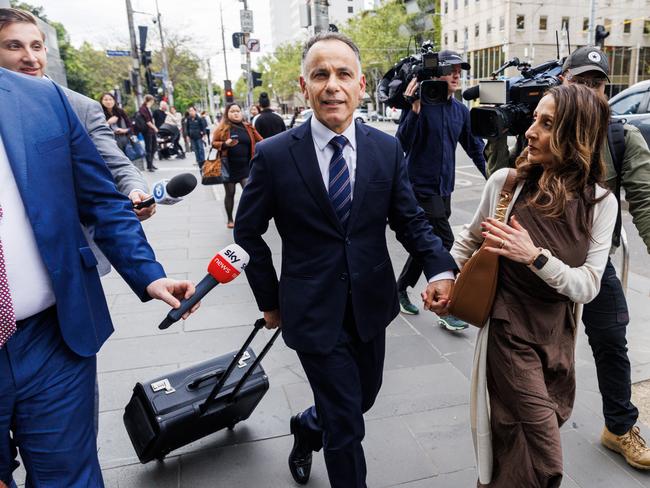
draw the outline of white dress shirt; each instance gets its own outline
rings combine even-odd
[[[40,254],[30,222],[13,174],[3,142],[0,136],[0,204],[3,209],[3,217],[0,221],[0,240],[2,244],[8,282],[16,320],[24,319],[44,310],[55,303],[55,297],[50,278]]]
[[[310,120],[312,136],[320,170],[322,175],[326,191],[329,189],[329,167],[331,159],[334,153],[334,148],[329,142],[336,136],[341,135],[345,136],[348,142],[343,149],[343,156],[348,166],[352,195],[354,199],[354,185],[356,177],[357,148],[355,123],[353,122],[348,126],[342,134],[338,134],[328,128],[323,124],[313,115]],[[437,274],[429,279],[430,282],[446,279],[454,280],[455,278],[453,271],[447,271]]]

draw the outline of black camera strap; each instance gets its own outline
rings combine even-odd
[[[620,237],[622,224],[621,205],[621,193],[622,171],[625,149],[625,129],[623,120],[610,120],[607,138],[608,145],[616,175],[616,182],[614,192],[618,206],[618,212],[613,237],[613,243],[616,247],[620,245]]]

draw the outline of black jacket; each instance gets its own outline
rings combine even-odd
[[[256,129],[265,140],[286,130],[285,124],[283,120],[279,115],[275,113],[269,108],[260,111],[262,112],[255,118],[254,125]]]
[[[191,139],[200,139],[206,133],[207,127],[206,121],[202,117],[197,114],[194,118],[188,116],[185,123],[185,134]]]

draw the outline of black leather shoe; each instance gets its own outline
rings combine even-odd
[[[312,451],[307,438],[300,425],[299,414],[290,418],[290,430],[294,437],[294,443],[288,459],[289,467],[291,473],[295,481],[299,484],[306,484],[309,480],[312,462]]]

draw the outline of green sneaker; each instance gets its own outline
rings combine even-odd
[[[461,331],[466,329],[470,326],[467,323],[456,317],[451,315],[446,315],[448,316],[438,318],[438,323],[445,328],[450,331]]]
[[[418,308],[413,304],[411,303],[407,292],[405,291],[399,291],[398,295],[400,307],[401,312],[411,315],[417,315],[419,312]]]

